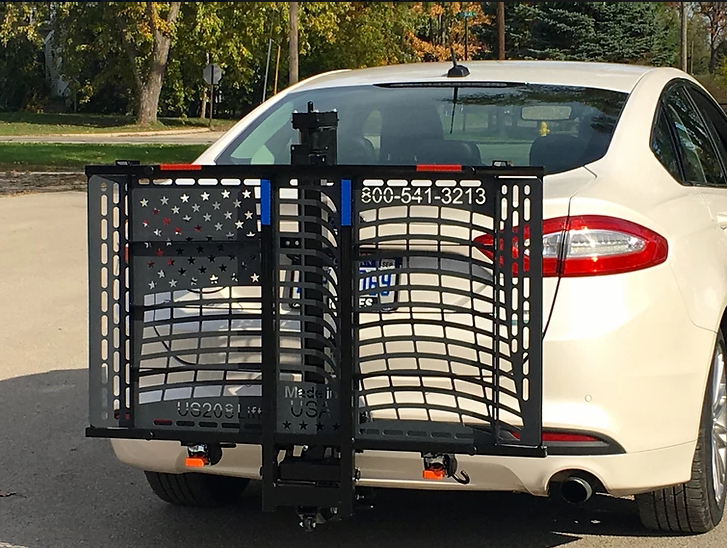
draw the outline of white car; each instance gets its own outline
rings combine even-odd
[[[195,164],[288,164],[297,135],[290,122],[293,111],[304,111],[310,100],[318,110],[339,112],[338,164],[377,166],[427,164],[544,166],[543,233],[543,442],[549,450],[546,458],[488,455],[456,456],[471,482],[432,481],[422,477],[422,457],[418,452],[365,451],[354,456],[360,487],[524,492],[539,496],[560,494],[571,502],[583,503],[595,492],[620,497],[635,495],[641,519],[648,529],[694,533],[709,531],[721,522],[727,497],[727,418],[725,352],[727,293],[727,117],[711,96],[690,76],[676,69],[573,62],[467,61],[468,76],[448,77],[449,64],[428,63],[334,72],[318,75],[279,93],[249,114],[198,158]],[[189,468],[188,451],[177,442],[113,439],[113,447],[119,460],[145,471],[155,493],[170,503],[206,505],[228,502],[238,496],[248,480],[260,478],[261,458],[259,446],[241,445],[224,451],[224,458],[212,467]]]

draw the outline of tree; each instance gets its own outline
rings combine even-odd
[[[727,30],[727,2],[696,2],[696,12],[706,20],[708,26],[709,60],[709,73],[714,75],[717,65],[717,60],[719,48],[725,42],[725,33]]]
[[[417,60],[409,38],[410,30],[418,20],[412,11],[410,3],[402,2],[306,2],[301,4],[301,74],[307,76],[324,71],[345,68],[369,67]]]
[[[510,58],[574,60],[635,63],[663,65],[667,63],[671,53],[668,49],[666,32],[657,22],[657,2],[506,2],[506,12],[507,50]],[[489,51],[496,51],[496,29],[492,22],[486,22],[474,30],[488,46]],[[493,3],[482,3],[486,15],[492,15],[495,8]]]
[[[137,2],[130,3],[116,2],[116,19],[120,28],[123,41],[132,69],[138,95],[137,123],[143,125],[156,123],[160,96],[172,41],[175,31],[177,19],[182,2],[155,2],[147,1],[144,6]],[[165,16],[161,15],[162,11],[166,12]]]
[[[465,2],[422,2],[413,4],[411,9],[416,17],[413,29],[407,33],[417,59],[423,61],[445,61],[451,59],[451,50],[453,47],[458,59],[464,59],[464,51],[465,23],[473,28],[487,20],[479,3]],[[482,48],[482,43],[476,35],[472,34],[469,43],[469,50],[475,53],[471,57],[478,57]],[[465,19],[461,14],[465,11],[474,12],[474,17]]]
[[[41,108],[48,92],[44,77],[42,22],[46,19],[48,6],[42,3],[3,2],[0,6],[0,110],[36,109]]]
[[[62,72],[73,84],[73,92],[79,94],[82,102],[98,96],[100,89],[110,89],[118,109],[121,103],[132,103],[137,123],[144,125],[155,123],[157,119],[160,95],[162,90],[172,42],[175,37],[181,2],[56,2],[54,24],[58,38],[57,45],[62,61]]]

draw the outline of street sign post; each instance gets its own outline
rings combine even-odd
[[[212,125],[214,102],[214,86],[219,83],[222,77],[222,71],[219,65],[210,62],[203,70],[203,75],[204,81],[211,87],[210,100],[210,110],[209,125]]]

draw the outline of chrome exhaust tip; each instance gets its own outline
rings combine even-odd
[[[576,475],[570,476],[561,483],[559,491],[561,497],[567,502],[571,504],[581,504],[587,502],[593,495],[594,489],[589,480]]]

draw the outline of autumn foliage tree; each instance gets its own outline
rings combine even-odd
[[[419,61],[443,61],[451,59],[451,49],[453,48],[458,59],[463,59],[465,52],[465,24],[471,27],[481,25],[491,19],[483,12],[481,3],[465,2],[419,2],[411,7],[416,19],[415,27],[407,32],[413,51]],[[479,55],[485,46],[479,37],[467,29],[470,57]],[[468,13],[467,19],[463,16]]]
[[[709,56],[709,73],[714,74],[717,64],[718,51],[725,42],[725,33],[727,30],[727,2],[696,2],[696,12],[704,18],[707,23],[708,30]]]

